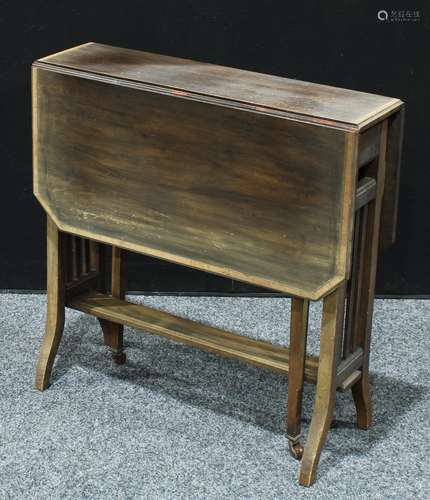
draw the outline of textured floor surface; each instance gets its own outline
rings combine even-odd
[[[120,367],[114,365],[101,341],[101,334],[96,319],[68,310],[63,339],[54,369],[52,386],[43,394],[33,389],[34,366],[43,331],[45,296],[2,294],[0,298],[1,347],[0,352],[0,499],[72,499],[89,498],[112,499],[138,498],[159,499],[228,499],[317,498],[327,499],[384,498],[402,499],[430,498],[430,401],[429,386],[430,364],[430,302],[422,300],[376,300],[371,364],[375,406],[375,421],[371,431],[359,431],[354,426],[354,410],[350,394],[338,394],[334,423],[323,451],[315,486],[307,489],[297,486],[298,464],[289,456],[283,426],[288,385],[286,377],[126,328],[127,364]],[[289,300],[281,298],[215,298],[131,297],[154,307],[279,343],[286,343],[289,318]],[[316,353],[320,312],[319,303],[311,309],[310,351]],[[306,386],[304,405],[304,432],[308,429],[314,397],[314,386]]]

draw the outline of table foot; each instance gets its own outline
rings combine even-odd
[[[370,382],[369,381],[368,375],[363,374],[359,381],[352,387],[352,392],[357,414],[357,426],[359,429],[368,430],[372,423],[373,417]]]
[[[45,333],[41,349],[39,355],[36,371],[35,388],[42,391],[49,387],[52,370],[55,358],[62,335],[64,324],[64,313],[55,314],[55,318],[50,318],[48,313],[48,320],[47,320]]]
[[[126,361],[126,356],[125,352],[113,352],[112,354],[112,358],[115,363],[115,364],[120,365],[124,364]]]
[[[303,455],[304,448],[303,446],[299,441],[293,442],[289,440],[289,449],[290,453],[294,459],[299,460],[301,460]]]
[[[123,325],[118,324],[101,318],[99,318],[99,322],[101,326],[103,334],[104,344],[112,349],[112,358],[116,364],[120,365],[125,363],[126,359],[126,355],[123,351]]]

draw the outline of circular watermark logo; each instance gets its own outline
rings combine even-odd
[[[387,21],[388,19],[388,12],[385,10],[380,10],[377,12],[377,16],[378,20],[383,21]]]

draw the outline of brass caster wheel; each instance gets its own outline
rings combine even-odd
[[[290,440],[289,445],[289,449],[291,456],[297,460],[301,460],[301,459],[303,455],[304,449],[300,442],[291,442]]]
[[[124,352],[120,352],[118,353],[113,353],[112,355],[113,361],[116,363],[114,364],[120,365],[124,364],[126,361],[126,355]]]

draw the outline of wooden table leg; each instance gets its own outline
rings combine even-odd
[[[65,312],[65,272],[64,267],[65,235],[59,231],[52,219],[48,215],[47,220],[47,315],[45,329],[45,333],[39,354],[36,371],[35,386],[37,389],[43,391],[49,386],[52,369],[62,335],[64,326]]]
[[[303,453],[303,447],[300,441],[301,433],[302,398],[303,390],[306,353],[306,346],[308,326],[309,308],[309,301],[305,299],[292,298],[291,309],[290,338],[290,362],[288,378],[287,426],[287,437],[289,441],[289,449],[293,457],[300,460]]]
[[[335,400],[337,367],[342,338],[345,301],[345,285],[341,285],[338,289],[333,292],[324,299],[320,346],[320,351],[314,411],[302,460],[299,479],[300,485],[311,486],[315,480],[317,467],[322,447],[331,424]]]
[[[99,320],[103,333],[105,345],[109,346],[112,350],[112,356],[115,363],[122,364],[126,362],[126,356],[123,350],[123,325],[119,324],[99,318]],[[124,253],[119,247],[112,247],[112,267],[111,290],[111,295],[117,298],[124,299],[125,294],[124,285]]]
[[[381,132],[379,156],[378,160],[368,167],[369,173],[377,179],[377,193],[375,199],[369,203],[368,208],[366,225],[363,236],[364,240],[362,276],[361,286],[359,291],[360,297],[358,305],[358,311],[356,329],[356,344],[363,349],[364,355],[361,378],[352,388],[353,395],[357,412],[357,426],[366,430],[372,423],[372,409],[369,376],[369,359],[373,312],[374,295],[379,242],[380,223],[385,177],[388,121],[384,121]]]

